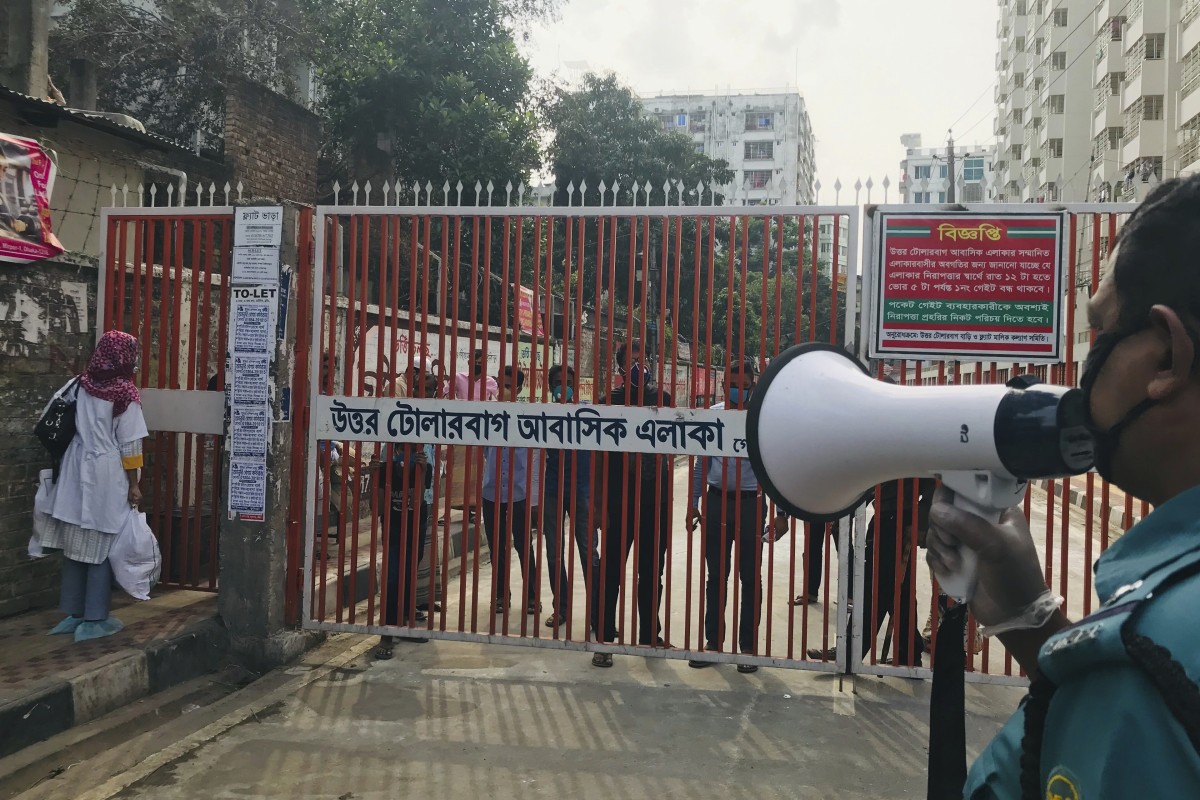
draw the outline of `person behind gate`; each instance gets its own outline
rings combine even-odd
[[[761,539],[766,509],[756,476],[747,460],[731,457],[715,458],[697,457],[692,476],[687,524],[690,532],[704,522],[704,558],[707,568],[706,598],[704,616],[706,650],[718,651],[722,648],[725,636],[724,614],[730,571],[736,561],[740,587],[737,637],[740,653],[755,653],[762,595],[761,574]],[[726,373],[726,402],[714,404],[713,409],[744,409],[755,386],[755,365],[752,358],[729,364]],[[779,514],[772,522],[772,532],[776,539],[788,531],[788,518]],[[699,668],[710,666],[713,661],[693,659],[688,666]],[[757,671],[757,666],[739,663],[738,672],[749,673]]]
[[[546,621],[547,628],[564,625],[569,612],[570,582],[567,577],[569,567],[564,536],[566,517],[570,517],[586,589],[591,591],[599,577],[601,563],[597,530],[597,514],[592,510],[591,477],[592,454],[588,451],[547,449],[546,455],[545,487],[548,494],[543,503],[543,532],[545,537],[547,572],[554,599],[554,611]],[[571,366],[558,364],[551,367],[548,373],[548,384],[554,402],[575,403],[577,385],[575,371]],[[593,602],[591,610],[593,628],[599,612]]]
[[[1029,696],[971,768],[963,794],[971,800],[1058,797],[1085,800],[1200,797],[1200,642],[1194,623],[1200,593],[1200,174],[1163,183],[1132,213],[1114,243],[1107,270],[1089,303],[1088,314],[1094,337],[1080,381],[1088,425],[1095,441],[1095,471],[1130,495],[1151,503],[1156,509],[1114,542],[1094,564],[1095,588],[1102,605],[1096,612],[1072,625],[1060,609],[1062,601],[1047,584],[1027,519],[1013,508],[995,525],[954,507],[947,493],[938,494],[931,509],[927,559],[934,569],[956,569],[964,546],[978,554],[978,589],[969,606],[988,635],[996,635],[1032,678]]]
[[[673,457],[656,454],[625,454],[606,452],[601,454],[601,467],[607,475],[607,496],[604,506],[604,528],[603,576],[593,600],[602,610],[597,639],[602,642],[614,642],[618,639],[617,620],[618,595],[623,591],[622,580],[630,551],[636,541],[636,599],[639,645],[670,646],[661,636],[658,610],[662,597],[662,578],[669,545]],[[620,346],[616,354],[617,366],[625,384],[610,393],[606,403],[615,406],[671,407],[673,403],[669,393],[654,386],[642,342],[633,340]],[[592,660],[593,667],[612,667],[611,653],[594,653]]]
[[[76,432],[65,453],[56,479],[44,496],[40,493],[34,510],[47,522],[36,538],[43,548],[62,551],[64,558],[59,610],[68,615],[49,633],[73,635],[76,642],[113,635],[124,627],[121,621],[110,615],[113,574],[108,557],[113,542],[143,499],[137,480],[143,463],[142,441],[148,434],[134,377],[138,358],[138,339],[126,333],[110,330],[102,336],[74,391]],[[59,393],[70,391],[74,378]]]
[[[484,452],[482,496],[485,533],[491,554],[493,569],[494,614],[504,614],[510,605],[510,551],[515,547],[522,570],[521,575],[526,599],[524,612],[534,616],[541,610],[537,599],[539,578],[533,544],[529,538],[530,507],[538,505],[540,500],[542,459],[540,450],[490,446]],[[500,377],[500,401],[516,402],[525,380],[525,372],[513,365],[506,365]]]
[[[374,461],[370,466],[374,485],[371,494],[378,497],[385,542],[385,593],[382,599],[384,625],[413,627],[424,615],[415,610],[414,605],[418,568],[424,552],[425,540],[430,532],[434,498],[433,477],[438,463],[434,447],[427,444],[395,443],[385,447],[385,462]],[[419,355],[410,367],[408,381],[412,397],[433,398],[438,390],[437,378]],[[393,657],[393,636],[383,635],[375,652],[376,659],[385,660]],[[401,641],[423,643],[429,641],[424,637],[406,636]]]

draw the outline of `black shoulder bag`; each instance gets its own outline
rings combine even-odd
[[[61,461],[76,433],[76,407],[79,380],[78,376],[64,391],[54,397],[46,410],[34,428],[34,434],[45,448],[53,460],[54,477],[56,481]]]

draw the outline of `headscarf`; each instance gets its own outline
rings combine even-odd
[[[84,389],[93,397],[113,402],[113,417],[123,414],[131,403],[140,402],[140,394],[133,380],[138,357],[138,340],[132,335],[118,331],[107,331],[101,338],[80,381]]]

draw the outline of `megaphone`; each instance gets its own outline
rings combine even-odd
[[[873,486],[903,478],[935,477],[954,492],[956,505],[993,521],[1022,500],[1028,480],[1073,475],[1088,471],[1093,464],[1093,440],[1085,424],[1085,398],[1080,390],[1037,383],[1024,377],[1003,385],[934,387],[893,385],[870,378],[866,366],[845,350],[827,344],[811,343],[790,348],[769,364],[749,400],[747,420],[747,448],[754,472],[767,495],[788,514],[810,522],[829,522],[852,513]],[[964,569],[956,576],[937,575],[943,590],[964,601],[974,595],[974,555],[964,552]]]

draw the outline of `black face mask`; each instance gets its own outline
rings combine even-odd
[[[1080,382],[1080,387],[1085,397],[1085,423],[1095,442],[1095,468],[1102,478],[1111,482],[1113,478],[1113,462],[1120,443],[1120,438],[1130,425],[1143,415],[1159,401],[1149,398],[1142,400],[1127,412],[1124,416],[1108,429],[1101,429],[1094,420],[1092,409],[1092,390],[1105,364],[1117,346],[1127,338],[1139,332],[1139,330],[1131,330],[1120,333],[1107,333],[1097,336],[1086,360]]]

